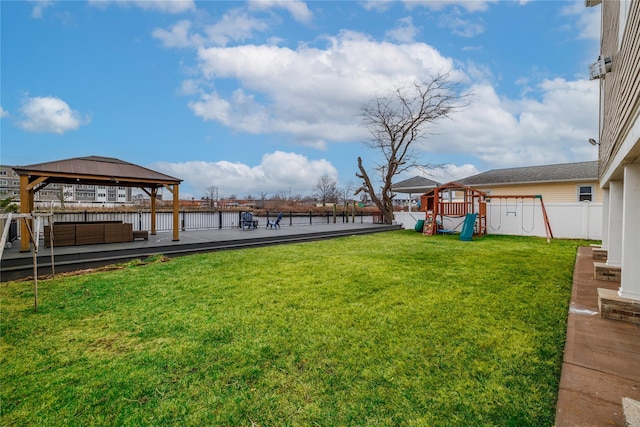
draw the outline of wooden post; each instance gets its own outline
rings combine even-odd
[[[174,183],[173,188],[173,237],[172,241],[179,241],[179,185]]]
[[[535,197],[540,199],[540,201],[545,225],[545,229],[547,238],[547,242],[550,243],[550,239],[554,237],[553,236],[547,214],[543,200],[541,195],[538,195]]]
[[[151,200],[150,199],[151,205],[151,229],[150,234],[152,235],[156,235],[156,206],[157,190],[156,186],[151,189],[151,196],[150,194]]]
[[[355,199],[352,203],[352,223],[355,223],[356,205]]]

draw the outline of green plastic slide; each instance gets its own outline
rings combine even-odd
[[[475,222],[477,217],[477,213],[472,214],[466,214],[462,229],[460,236],[460,241],[471,241],[474,230]]]

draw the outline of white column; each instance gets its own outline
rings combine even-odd
[[[609,211],[608,234],[609,239],[608,252],[607,266],[617,267],[621,267],[622,263],[622,232],[623,210],[623,181],[611,181],[609,195]]]
[[[609,229],[608,225],[609,219],[609,188],[602,188],[603,193],[602,218],[602,243],[601,248],[607,250],[609,245]]]
[[[624,174],[623,231],[621,285],[619,291],[620,296],[626,298],[640,300],[640,163],[634,163],[625,166]]]

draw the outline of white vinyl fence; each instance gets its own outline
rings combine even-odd
[[[554,238],[576,238],[594,240],[602,240],[602,203],[588,202],[575,202],[573,203],[545,203],[547,213]],[[539,200],[535,199],[506,203],[487,203],[487,234],[496,234],[546,237],[543,215]],[[394,212],[395,220],[406,229],[414,229],[418,220],[425,219],[425,212]],[[460,231],[464,217],[445,217],[442,224],[444,229]]]

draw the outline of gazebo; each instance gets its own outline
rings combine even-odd
[[[158,188],[166,188],[173,194],[173,241],[179,241],[179,185],[183,180],[114,158],[90,156],[23,166],[17,166],[12,169],[20,176],[20,207],[22,213],[30,213],[34,211],[34,194],[49,184],[74,184],[112,186],[135,187],[141,189],[150,196],[151,204],[151,235],[156,234],[156,200]],[[21,227],[21,251],[30,251],[29,231],[26,222],[22,220]]]

